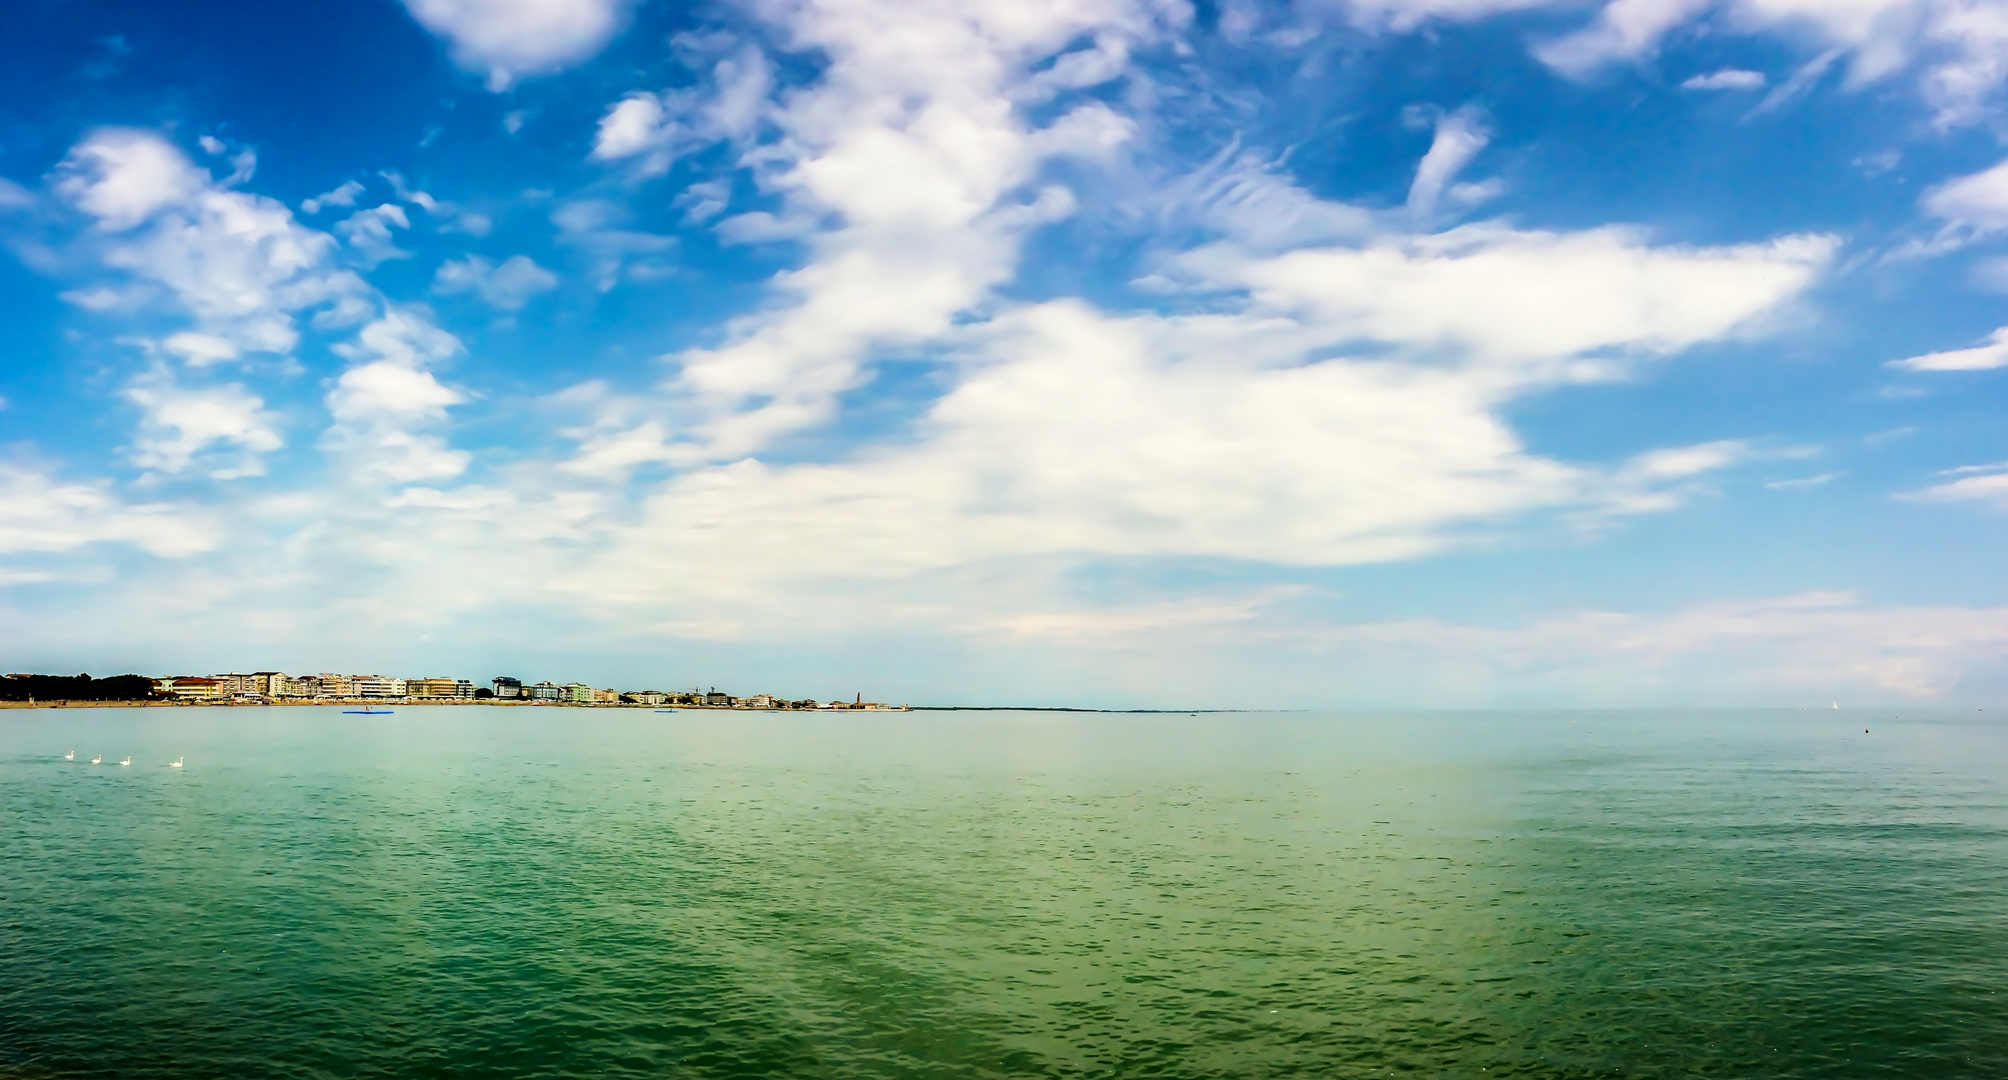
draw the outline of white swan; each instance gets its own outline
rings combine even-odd
[[[64,760],[69,761],[73,761],[75,757],[75,751],[73,750],[64,755]]]
[[[89,762],[94,765],[102,763],[102,754],[93,757]]]
[[[129,756],[119,762],[120,765],[130,767],[132,758]]]
[[[185,756],[184,758],[178,758],[175,762],[170,763],[169,767],[178,768],[184,767]]]

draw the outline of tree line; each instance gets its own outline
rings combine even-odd
[[[57,700],[90,701],[140,701],[154,698],[153,680],[144,676],[130,674],[98,679],[85,673],[74,676],[31,674],[11,675],[0,679],[0,701]]]

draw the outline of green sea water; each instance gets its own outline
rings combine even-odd
[[[346,716],[331,708],[0,711],[0,1077],[991,1077],[1995,1077],[2008,1075],[2008,728],[1981,713],[1713,712],[1390,715],[784,714],[402,707],[391,717]]]

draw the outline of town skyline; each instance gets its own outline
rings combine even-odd
[[[712,688],[619,690],[580,682],[558,683],[547,680],[529,684],[512,676],[494,676],[483,687],[468,679],[447,676],[405,677],[327,672],[295,676],[274,669],[249,673],[231,672],[202,676],[120,676],[94,681],[87,674],[74,677],[13,673],[0,677],[0,700],[33,700],[31,686],[44,684],[44,701],[81,700],[113,700],[89,696],[64,699],[64,689],[93,695],[113,684],[129,690],[144,681],[155,701],[182,704],[229,705],[400,702],[418,704],[462,704],[635,706],[689,708],[806,709],[879,711],[904,709],[908,706],[865,700],[860,690],[851,701],[792,698],[766,693],[737,696]]]

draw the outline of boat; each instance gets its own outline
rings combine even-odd
[[[390,715],[394,714],[395,710],[375,710],[366,706],[363,710],[343,710],[343,714],[348,715]]]

